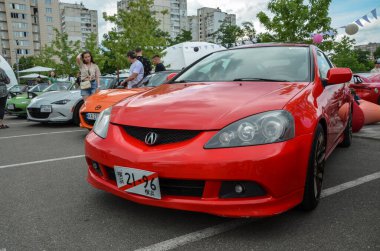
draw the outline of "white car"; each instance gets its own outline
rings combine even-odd
[[[48,92],[46,92],[32,99],[30,103],[27,108],[27,114],[28,120],[45,123],[48,122],[52,122],[56,123],[63,122],[72,122],[77,125],[79,124],[79,110],[83,103],[83,99],[81,95],[79,87],[75,84],[68,82],[58,82],[60,83],[55,83],[48,88],[53,88]]]

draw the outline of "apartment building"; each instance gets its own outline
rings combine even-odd
[[[98,15],[97,10],[91,10],[87,8],[81,2],[80,4],[76,3],[73,4],[69,3],[60,3],[59,7],[61,16],[61,31],[68,34],[68,39],[72,41],[81,41],[81,46],[84,47],[87,38],[92,32],[98,36]]]
[[[187,0],[155,0],[151,10],[155,12],[155,17],[160,23],[160,29],[165,32],[168,32],[172,38],[176,37],[181,31],[181,29],[187,29]],[[118,10],[129,10],[129,3],[135,0],[121,0],[117,2],[117,6]]]
[[[197,10],[198,24],[198,35],[199,41],[210,42],[218,43],[215,39],[213,34],[219,29],[224,20],[231,24],[236,25],[236,15],[227,13],[226,12],[222,12],[220,8],[211,8],[205,7]]]
[[[377,48],[380,47],[380,43],[367,43],[369,44],[359,45],[354,46],[355,49],[361,49],[359,50],[369,51],[370,53],[370,58],[371,60],[375,60],[374,55],[373,55]]]
[[[54,28],[59,30],[61,26],[60,25],[59,4],[58,0],[0,0],[0,49],[3,57],[12,65],[16,62],[16,58],[23,56],[38,54],[43,46],[44,46],[54,39]]]
[[[192,37],[192,41],[199,41],[199,24],[198,17],[197,15],[187,16],[188,20],[188,25],[187,30],[191,32]]]

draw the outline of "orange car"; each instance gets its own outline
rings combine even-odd
[[[95,94],[89,97],[81,108],[80,113],[80,126],[87,129],[91,130],[100,112],[109,107],[119,102],[124,99],[139,93],[144,92],[157,86],[162,84],[167,81],[168,76],[179,71],[171,71],[164,71],[156,73],[149,75],[141,81],[137,88],[127,89],[121,88],[123,89],[118,88],[114,89],[102,90]]]

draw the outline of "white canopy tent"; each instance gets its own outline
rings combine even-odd
[[[163,52],[164,55],[162,59],[163,63],[168,69],[179,70],[183,69],[202,57],[213,52],[222,50],[226,49],[225,47],[215,44],[204,42],[185,42],[166,48]]]
[[[33,74],[23,75],[25,76],[20,76],[20,80],[21,78],[24,79],[34,79],[38,77],[43,78],[49,78],[46,76],[34,73]]]
[[[20,71],[18,72],[21,73],[28,73],[43,72],[47,72],[55,70],[52,68],[44,67],[40,66],[36,66],[34,67]]]
[[[0,67],[5,71],[7,75],[10,79],[10,85],[7,87],[10,87],[18,84],[17,80],[12,68],[11,67],[5,59],[0,55]]]

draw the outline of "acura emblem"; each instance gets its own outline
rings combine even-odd
[[[150,132],[146,135],[145,139],[145,143],[148,145],[153,145],[157,142],[158,136],[158,134],[154,132]]]

